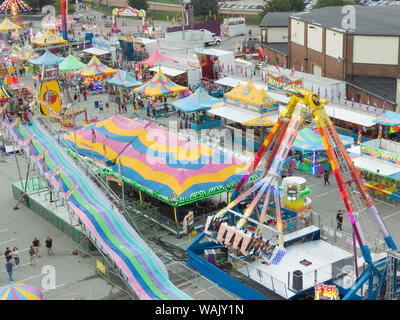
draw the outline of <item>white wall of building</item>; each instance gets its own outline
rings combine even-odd
[[[267,30],[267,42],[288,42],[288,28],[286,27],[272,27],[274,28],[269,27]]]
[[[387,65],[397,65],[399,56],[399,37],[368,36],[354,36],[353,51],[353,62],[356,63],[380,64]]]
[[[295,19],[290,19],[291,23],[291,41],[292,41],[297,44],[304,46],[304,29],[305,25],[304,22],[299,21]]]
[[[326,55],[330,56],[334,58],[343,58],[343,48],[344,36],[343,34],[336,31],[326,29]]]
[[[317,26],[309,24],[308,26],[307,43],[307,47],[314,50],[319,51],[317,52],[322,52],[322,27]]]

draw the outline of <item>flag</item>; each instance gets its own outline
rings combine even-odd
[[[301,64],[301,72],[304,72],[304,59],[302,59]]]
[[[261,80],[264,81],[264,76],[262,70],[261,73]]]
[[[352,103],[352,107],[354,107],[354,94],[353,94],[351,99]]]
[[[334,100],[334,92],[332,88],[331,93],[331,102],[335,101]]]
[[[325,89],[325,99],[329,98],[328,97],[328,91],[326,87]]]
[[[367,105],[366,109],[368,110],[370,105],[370,100],[368,96]]]
[[[376,99],[374,99],[374,103],[375,113],[377,110],[377,103]]]
[[[286,69],[287,61],[285,55],[283,58],[283,69]]]
[[[344,103],[346,107],[347,104],[347,95],[345,92],[344,97]]]
[[[360,95],[359,104],[360,108],[362,105],[362,99]]]
[[[341,93],[339,90],[338,95],[338,101],[340,104]]]
[[[295,69],[294,64],[291,69],[291,76],[294,76],[295,73]]]
[[[361,144],[362,134],[362,130],[360,126],[358,133],[358,138],[357,143],[358,145]]]
[[[386,101],[384,101],[383,104],[383,112],[387,111],[386,110]]]

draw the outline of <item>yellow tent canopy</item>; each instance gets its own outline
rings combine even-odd
[[[11,30],[22,29],[21,27],[11,21],[6,17],[0,25],[0,31],[7,31]]]
[[[244,86],[239,83],[238,82],[237,86],[227,93],[225,95],[226,97],[244,102],[248,104],[257,105],[276,105],[279,103],[270,97],[263,89],[257,89],[254,85],[251,80]]]
[[[276,124],[273,121],[265,117],[261,116],[260,117],[247,121],[243,123],[242,124],[242,125],[249,126],[266,126],[266,127],[270,126],[274,126]]]
[[[56,35],[48,29],[47,29],[45,33],[42,38],[32,40],[32,44],[37,44],[35,45],[43,46],[57,44],[68,43],[68,41],[63,39],[60,37]]]

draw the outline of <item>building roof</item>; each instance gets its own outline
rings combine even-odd
[[[268,12],[263,18],[260,24],[260,27],[288,27],[288,23],[289,17],[290,16],[296,12]]]
[[[396,78],[373,77],[369,76],[353,76],[353,78],[346,80],[350,85],[364,91],[393,104],[396,104],[396,88],[397,82]]]
[[[288,42],[273,42],[275,43],[262,42],[261,45],[270,49],[285,56],[288,56]]]
[[[400,6],[370,6],[366,7],[357,5],[355,9],[356,18],[354,30],[347,30],[352,33],[360,35],[400,36]],[[345,32],[342,22],[343,18],[347,15],[342,13],[342,7],[338,6],[331,7],[326,7],[314,10],[310,12],[293,13],[290,17],[309,23],[319,25],[325,28],[334,29],[340,32]]]

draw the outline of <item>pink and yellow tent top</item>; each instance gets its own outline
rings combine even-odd
[[[134,89],[134,92],[148,96],[153,97],[168,95],[174,94],[180,92],[188,90],[188,88],[179,85],[175,83],[163,74],[161,70],[159,70],[150,81],[139,87]]]
[[[158,50],[155,50],[153,54],[151,56],[144,60],[137,63],[139,65],[146,65],[150,67],[150,68],[154,67],[155,63],[163,61],[173,62],[175,63],[176,61],[167,57],[163,56]]]
[[[0,25],[0,32],[5,31],[20,29],[22,29],[21,27],[11,21],[6,17]]]
[[[47,29],[43,36],[37,39],[33,39],[31,44],[35,44],[41,46],[51,45],[58,44],[64,44],[68,43],[68,41],[56,35],[51,31],[48,29]]]
[[[191,141],[175,133],[164,129],[151,122],[130,119],[117,115],[110,119],[87,126],[66,137],[65,140],[73,149],[77,148],[79,153],[103,161],[109,165],[111,173],[119,173],[128,180],[130,184],[136,185],[143,190],[168,203],[172,196],[183,202],[198,195],[210,194],[215,190],[221,190],[225,192],[232,189],[240,179],[247,167],[245,162],[227,153],[196,141]]]
[[[74,72],[76,76],[77,75],[83,77],[93,77],[91,78],[98,77],[113,74],[117,72],[117,70],[111,68],[104,64],[100,62],[96,56],[93,56],[92,58],[86,66],[81,69]]]

